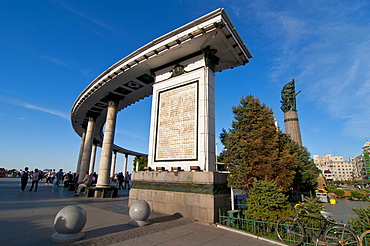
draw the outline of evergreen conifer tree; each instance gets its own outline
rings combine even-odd
[[[276,127],[272,109],[260,103],[260,100],[250,95],[240,100],[240,105],[233,107],[234,119],[232,123],[232,127],[229,131],[223,130],[220,137],[225,148],[220,155],[220,160],[226,164],[226,168],[231,172],[228,177],[229,187],[243,188],[254,180],[262,180],[266,178],[270,180],[275,180],[279,188],[281,188],[286,191],[290,186],[294,177],[297,164],[298,156],[291,148],[291,141],[282,141],[288,138]]]

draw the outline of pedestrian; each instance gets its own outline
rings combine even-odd
[[[38,184],[41,179],[41,175],[38,169],[36,168],[34,171],[32,177],[31,175],[32,180],[32,184],[30,189],[28,190],[31,191],[32,191],[34,186],[35,186],[35,188],[34,192],[37,192],[38,188]]]
[[[63,169],[60,169],[59,172],[57,172],[55,176],[57,180],[56,179],[56,183],[54,185],[55,187],[59,187],[60,182],[62,182],[63,176]]]
[[[79,184],[75,196],[79,196],[82,191],[82,189],[90,186],[92,181],[92,179],[90,175],[86,171],[85,176],[82,182],[82,183]]]
[[[128,191],[130,188],[130,183],[131,177],[128,171],[127,171],[125,179],[125,189],[127,186]]]
[[[51,169],[47,172],[46,177],[45,185],[52,184],[52,170]]]
[[[25,171],[22,171],[21,174],[21,191],[22,193],[25,189],[28,182],[29,174],[28,167],[25,167]]]
[[[52,169],[51,176],[51,184],[53,184],[55,179],[56,173],[55,169]]]
[[[123,185],[124,180],[125,182],[124,176],[122,172],[121,172],[117,175],[117,179],[119,184],[118,187],[120,191],[121,187],[123,188],[121,189],[125,189]]]

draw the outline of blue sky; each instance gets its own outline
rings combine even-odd
[[[247,65],[216,73],[216,136],[224,129],[230,128],[233,117],[231,107],[238,105],[241,97],[252,94],[273,109],[279,126],[283,129],[283,113],[280,109],[281,89],[294,75],[297,91],[303,91],[296,97],[303,142],[312,155],[342,155],[347,159],[361,154],[362,147],[370,133],[370,66],[370,1],[314,1],[266,0],[232,1],[228,0],[200,1],[185,0],[161,1],[93,1],[70,1],[26,0],[12,1],[0,0],[0,167],[21,169],[25,166],[32,168],[54,168],[75,171],[81,138],[72,129],[69,117],[70,111],[76,98],[91,81],[116,62],[152,40],[218,8],[224,8],[242,38],[254,57]],[[118,113],[115,144],[135,151],[147,153],[149,135],[151,96]],[[118,154],[116,170],[123,170],[123,156]],[[95,168],[99,169],[99,150]],[[216,148],[221,151],[222,147],[219,143]]]

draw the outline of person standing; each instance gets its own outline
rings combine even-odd
[[[36,168],[34,171],[32,178],[32,184],[30,189],[28,190],[31,191],[32,191],[34,186],[35,186],[35,188],[34,192],[37,192],[38,188],[38,184],[41,178],[41,175],[38,169]]]
[[[57,172],[55,176],[57,180],[56,181],[55,185],[53,186],[58,187],[59,187],[59,185],[63,178],[63,169],[60,169],[59,172]]]
[[[53,184],[55,179],[56,173],[55,169],[53,169],[51,173],[51,184]]]
[[[25,171],[22,171],[21,174],[21,191],[22,193],[25,189],[28,182],[29,174],[28,167],[25,167]]]
[[[130,188],[130,183],[131,177],[128,171],[127,172],[125,178],[125,189],[127,186],[128,191]]]

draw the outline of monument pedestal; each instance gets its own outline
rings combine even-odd
[[[219,210],[224,213],[230,209],[230,190],[227,186],[226,173],[210,172],[182,172],[170,172],[164,171],[160,172],[152,171],[144,171],[140,172],[132,172],[133,187],[130,191],[129,202],[129,206],[138,200],[145,200],[150,206],[152,211],[168,214],[180,213],[182,216],[203,222],[214,223],[218,221]]]

